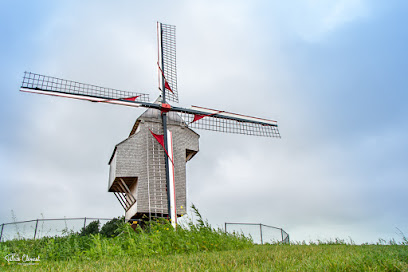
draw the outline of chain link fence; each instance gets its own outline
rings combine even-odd
[[[44,237],[64,236],[73,233],[78,233],[92,222],[97,220],[101,221],[101,225],[115,218],[96,218],[85,217],[81,218],[70,218],[48,219],[39,219],[7,223],[0,224],[0,242],[16,239],[38,239]],[[290,243],[289,234],[281,228],[266,225],[257,223],[235,223],[225,222],[225,232],[242,234],[253,239],[254,243],[262,244],[269,243]]]
[[[242,234],[247,237],[251,237],[255,243],[260,244],[271,243],[269,244],[276,243],[285,243],[289,244],[290,242],[289,234],[281,228],[266,225],[258,223],[233,223],[225,222],[225,232],[233,233]]]
[[[38,219],[18,222],[4,223],[0,225],[0,242],[16,239],[38,239],[44,237],[48,237],[61,236],[66,235],[72,233],[78,233],[90,223],[93,221],[99,220],[102,225],[108,221],[112,220],[112,218],[109,219],[105,218],[93,218],[86,217],[82,218],[70,218],[48,219]]]

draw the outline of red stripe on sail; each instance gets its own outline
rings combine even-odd
[[[149,128],[149,130],[153,136],[159,143],[165,150],[164,141],[164,135],[160,135],[153,133]]]
[[[205,117],[208,117],[213,115],[218,114],[224,111],[218,111],[218,112],[210,114],[205,115],[201,114],[194,114],[194,118],[193,121],[189,122],[191,123],[195,122]]]
[[[140,96],[135,96],[134,97],[124,98],[121,99],[129,101],[134,101]]]
[[[141,96],[135,96],[133,97],[122,98],[114,99],[109,99],[98,101],[91,101],[94,102],[102,102],[117,101],[121,100],[130,101],[134,101],[139,97]]]
[[[159,135],[154,133],[149,129],[150,132],[153,136],[159,143],[163,148],[168,158],[170,158],[170,160],[174,166],[174,163],[172,159],[170,157],[166,149],[165,150],[164,139],[164,135]]]
[[[170,87],[170,86],[165,78],[165,88],[169,90],[174,94],[174,93]]]
[[[195,114],[194,117],[193,121],[190,123],[192,123],[201,119],[205,117],[206,115]]]
[[[163,71],[160,66],[158,61],[157,63],[158,67],[165,81],[165,89],[167,89],[173,93],[174,95],[174,93],[171,88],[168,82],[167,81]]]

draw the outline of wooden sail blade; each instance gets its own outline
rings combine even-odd
[[[217,110],[194,106],[189,109],[177,108],[176,107],[172,108],[173,111],[177,111],[182,116],[188,127],[192,128],[209,130],[230,133],[258,136],[279,138],[281,137],[279,132],[277,122],[272,120],[249,116]]]
[[[158,23],[158,49],[159,81],[160,90],[164,90],[165,94],[166,100],[174,102],[178,102],[177,78],[176,57],[176,35],[175,31],[176,29],[174,25],[170,25]]]
[[[149,100],[148,94],[129,92],[87,84],[77,82],[33,73],[29,72],[25,72],[20,90],[20,91],[41,94],[78,99],[94,102],[99,102],[116,104],[137,107]]]

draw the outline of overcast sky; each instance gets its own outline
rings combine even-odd
[[[408,234],[408,123],[407,119],[408,5],[405,1],[323,0],[269,1],[11,1],[1,0],[0,5],[0,128],[0,223],[12,221],[11,210],[21,220],[58,217],[115,217],[123,214],[123,209],[112,193],[108,193],[108,161],[115,145],[127,137],[135,120],[143,111],[139,109],[23,93],[18,92],[24,70],[117,89],[149,93],[152,100],[157,97],[157,69],[156,20],[177,26],[177,41],[178,88],[181,106],[196,105],[277,120],[283,139],[265,138],[200,131],[200,152],[187,165],[188,201],[195,204],[213,226],[223,226],[224,222],[257,222],[284,228],[294,241],[351,237],[356,242],[375,242],[379,238],[400,240],[396,228]]]

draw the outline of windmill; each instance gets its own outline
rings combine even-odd
[[[129,138],[140,128],[139,123],[146,121],[142,117],[155,117],[159,121],[162,134],[148,127],[150,139],[154,139],[161,149],[161,155],[164,162],[166,202],[164,205],[167,211],[162,211],[160,215],[170,217],[172,223],[175,227],[177,219],[176,203],[175,166],[176,162],[173,150],[173,133],[168,127],[175,123],[190,130],[194,128],[221,132],[280,138],[277,121],[254,117],[218,110],[195,106],[188,108],[170,105],[169,101],[178,103],[175,26],[157,22],[158,40],[158,59],[159,89],[161,94],[155,102],[150,102],[149,95],[101,87],[29,72],[25,71],[20,91],[48,95],[84,100],[99,103],[106,103],[126,106],[147,108],[147,111],[137,120]],[[110,182],[110,189],[115,195],[126,211],[130,211],[137,201],[133,191],[128,188],[137,185],[137,178],[132,177],[114,178]],[[186,153],[188,161],[198,150],[198,146]],[[121,144],[117,144],[111,159],[110,165],[115,158],[115,151]]]

